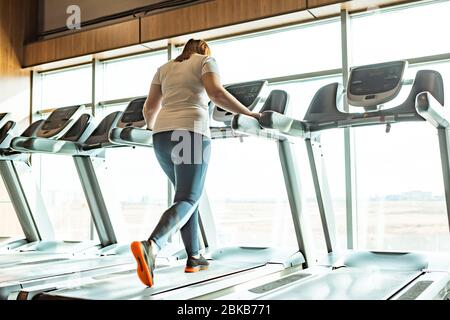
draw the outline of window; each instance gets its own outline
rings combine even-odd
[[[168,181],[165,176],[157,161],[152,148],[129,148],[107,149],[106,155],[107,167],[107,175],[99,175],[99,183],[104,192],[109,192],[112,197],[118,201],[120,211],[118,213],[116,228],[121,233],[122,241],[130,241],[147,239],[158,222],[161,216],[168,206],[167,192]]]
[[[281,167],[275,142],[252,137],[248,137],[242,142],[238,139],[214,140],[212,144],[212,155],[208,171],[206,186],[216,226],[219,246],[241,245],[250,246],[296,246],[296,239]]]
[[[56,239],[63,240],[78,241],[91,239],[91,216],[72,158],[67,156],[47,155],[34,154],[33,159],[33,172],[39,184],[47,210],[54,228]],[[89,103],[92,99],[92,69],[90,64],[84,66],[55,71],[41,74],[41,104],[36,107],[35,111]],[[41,117],[45,118],[50,114],[46,114]]]
[[[216,222],[221,244],[229,245],[234,244],[268,246],[296,246],[295,233],[276,144],[272,141],[254,138],[245,138],[243,143],[236,139],[213,141],[213,154],[207,180],[207,188]],[[326,21],[230,39],[210,43],[213,55],[218,61],[223,83],[232,83],[340,68],[341,63],[340,46],[340,27],[338,19],[331,19]],[[302,187],[303,209],[306,216],[305,223],[310,222],[312,230],[312,243],[317,253],[325,253],[325,244],[304,141],[298,140],[293,149],[298,165]],[[311,78],[283,83],[274,83],[269,86],[269,90],[280,89],[287,91],[290,96],[290,115],[298,119],[302,119],[314,94],[322,85],[341,80],[340,75]],[[342,145],[337,143],[343,136],[333,139],[330,148]],[[340,168],[335,170],[340,161],[333,161],[331,171],[341,172]],[[324,40],[319,43],[313,39],[319,36]],[[307,65],[300,61],[308,61]]]
[[[355,133],[357,179],[359,246],[375,249],[402,250],[445,251],[450,250],[450,240],[448,234],[448,223],[445,202],[443,181],[437,133],[436,129],[427,122],[418,122],[393,125],[390,133],[385,133],[385,128],[380,126],[374,127],[358,128]],[[425,68],[440,71],[445,81],[450,78],[450,63],[445,63],[422,66],[414,66],[409,73],[413,76],[417,70]],[[450,94],[448,86],[445,94]]]
[[[242,142],[237,139],[217,140],[213,141],[212,156],[207,181],[207,189],[218,230],[219,244],[225,245],[282,246],[296,247],[296,239],[276,142],[249,137]],[[210,43],[213,55],[218,61],[223,83],[241,82],[273,77],[277,77],[340,67],[340,59],[339,25],[337,19],[310,25],[284,29]],[[269,89],[284,89],[290,94],[290,114],[296,118],[302,118],[314,93],[319,87],[330,79],[311,81],[303,81],[271,85]],[[324,243],[321,229],[317,228],[317,206],[313,192],[302,196],[306,200],[304,211],[313,218],[314,243],[317,250],[322,249]],[[298,146],[294,147],[294,155],[299,162],[298,167],[302,174],[300,178],[303,190],[314,190],[308,186],[312,184],[308,167],[302,164],[306,156],[303,142],[298,140]],[[330,40],[314,46],[305,46],[306,43],[315,43],[311,37],[316,37],[319,32],[322,37]],[[304,65],[299,61],[310,61]],[[309,179],[304,179],[304,172]]]
[[[79,67],[71,68],[66,70],[50,72],[41,74],[41,109],[51,109],[80,104],[89,104],[92,100],[92,69],[91,64]]]
[[[390,133],[386,134],[383,127],[361,128],[356,131],[357,164],[358,208],[360,247],[368,247],[374,249],[407,250],[446,250],[450,248],[448,241],[448,229],[443,183],[440,164],[438,143],[436,131],[429,123],[409,123],[393,125]]]
[[[328,181],[335,220],[338,244],[340,248],[345,248],[346,231],[345,190],[344,157],[344,148],[343,131],[336,129],[321,132],[321,144],[323,152],[324,165],[326,177]],[[297,139],[295,146],[302,187],[304,211],[308,216],[310,227],[312,231],[311,235],[313,240],[312,244],[317,254],[324,254],[326,249],[322,226],[308,160],[305,143],[302,139]],[[271,90],[277,89],[284,90],[290,95],[290,115],[298,120],[303,118],[315,93],[323,86],[335,82],[342,82],[341,75],[335,75],[319,78],[309,79],[287,83],[269,85]],[[319,165],[320,159],[316,159]]]
[[[314,78],[309,78],[302,80],[293,81],[285,83],[271,83],[269,86],[269,90],[285,90],[289,95],[289,115],[296,119],[303,119],[306,112],[315,94],[321,87],[334,82],[342,82],[342,76],[338,75],[327,76]]]
[[[340,27],[339,20],[333,19],[317,23],[260,33],[252,36],[246,36],[228,40],[223,40],[210,43],[212,54],[217,60],[223,83],[239,82],[298,74],[321,70],[340,68],[341,64],[340,45]]]
[[[131,241],[141,239],[147,239],[161,216],[168,206],[168,180],[160,168],[152,148],[120,148],[107,150],[106,157],[109,172],[106,180],[101,183],[102,188],[105,188],[105,192],[112,192],[119,203],[120,211],[117,222],[117,228],[121,233],[123,241]],[[104,94],[102,99],[106,101],[123,98],[129,98],[147,95],[152,80],[157,68],[167,62],[167,50],[160,51],[134,57],[104,62]],[[107,105],[96,112],[103,117],[114,111],[122,111],[126,108],[127,104]]]
[[[374,10],[366,13],[353,16],[351,20],[352,57],[354,65],[358,65],[431,55],[446,53],[450,52],[450,41],[444,41],[443,30],[450,30],[450,1],[435,1],[422,4],[405,7],[400,6],[385,10]]]
[[[40,183],[40,188],[46,208],[55,231],[55,237],[59,240],[73,241],[90,240],[91,236],[90,232],[91,228],[91,216],[72,157],[67,156],[49,155],[33,155],[33,168],[38,169],[34,171]]]
[[[358,244],[360,248],[396,250],[418,250],[447,251],[450,247],[450,239],[448,235],[448,225],[436,129],[427,123],[406,123],[393,125],[390,133],[386,134],[383,127],[369,127],[355,129]],[[450,13],[450,1],[423,1],[419,5],[415,4],[357,14],[351,17],[351,32],[353,65],[358,65],[450,53],[449,43],[442,40],[440,30],[448,30],[450,23],[447,17]],[[440,71],[444,78],[444,84],[450,79],[450,63],[436,63],[425,65],[415,65],[407,71],[407,78],[414,78],[416,71],[424,68]],[[450,92],[445,85],[447,97]]]
[[[105,62],[104,67],[104,94],[102,100],[112,100],[147,95],[150,87],[150,85],[157,68],[167,62],[167,51],[165,50],[153,53],[135,57]]]
[[[0,225],[0,237],[23,237],[23,232],[16,215],[13,206],[11,202],[7,191],[2,181],[0,181],[0,221],[2,222]]]
[[[355,135],[356,196],[357,206],[356,219],[358,248],[397,250],[450,250],[450,243],[436,130],[427,123],[395,124],[387,135],[381,126],[357,128],[353,131]],[[218,233],[219,245],[274,246],[296,246],[295,233],[275,142],[251,137],[240,139],[213,140],[212,155],[206,185]],[[217,60],[224,84],[264,79],[270,80],[269,89],[284,89],[290,94],[290,116],[302,120],[314,94],[321,86],[342,80],[341,74],[330,74],[341,68],[341,30],[339,17],[293,26],[209,42],[213,55]],[[449,42],[443,40],[443,30],[450,30],[450,1],[423,1],[416,3],[350,15],[351,66],[403,59],[450,54]],[[119,148],[107,150],[108,180],[101,182],[102,187],[111,189],[120,205],[119,227],[127,240],[146,239],[168,205],[167,180],[156,160],[152,148]],[[71,159],[45,156],[39,164],[42,191],[49,205],[56,228],[62,228],[58,236],[69,239],[88,238],[89,214]],[[156,69],[167,61],[167,49],[149,53],[100,62],[100,81],[95,89],[97,97],[107,104],[95,108],[98,121],[111,112],[126,109],[122,99],[146,95]],[[339,248],[346,248],[346,201],[343,129],[321,131],[321,146],[333,207]],[[91,65],[41,74],[40,110],[92,101]],[[304,141],[300,139],[293,145],[300,172],[304,210],[310,223],[311,238],[317,253],[324,253],[325,243]],[[411,78],[420,67],[441,71],[446,85],[450,76],[450,62],[435,62],[424,65],[413,65],[407,73]],[[68,172],[62,183],[54,172]],[[0,198],[0,207],[10,204]],[[274,83],[284,77],[293,80]],[[78,226],[70,232],[69,223]],[[327,74],[317,78],[313,74]],[[71,194],[61,194],[61,189]]]

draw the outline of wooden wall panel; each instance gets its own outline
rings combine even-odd
[[[349,1],[341,0],[307,0],[307,8],[314,8],[318,7],[325,6],[338,3],[344,3]],[[373,0],[371,1],[374,2]]]
[[[405,3],[419,1],[417,0],[353,0],[347,1],[325,0],[308,0],[307,5],[308,5],[308,9],[315,17],[320,18],[331,16],[335,16],[340,14],[341,10],[345,9],[350,12],[355,12],[362,11],[370,9],[371,10],[378,7],[383,7]]]
[[[281,1],[265,0],[215,0],[148,16],[141,19],[141,41],[146,42],[207,30],[264,18],[272,17],[277,15],[286,14],[306,9],[306,0],[285,0]]]
[[[140,43],[139,19],[135,19],[129,21],[90,30],[75,33],[55,38],[27,44],[25,47],[23,66],[27,67],[49,62],[72,58],[95,53],[135,45]]]
[[[9,112],[14,113],[14,120],[27,122],[29,113],[30,103],[30,71],[21,68],[21,63],[24,39],[28,36],[27,22],[33,21],[31,7],[33,0],[0,0],[0,112]]]
[[[339,15],[340,11],[344,8],[351,12],[364,10],[371,8],[416,1],[418,0],[351,0],[347,1],[337,0],[212,0],[188,6],[160,12],[134,20],[62,36],[57,38],[31,43],[25,46],[23,66],[29,67],[83,56],[85,58],[90,55],[121,48],[134,46],[141,50],[139,43],[146,47],[153,48],[152,43],[158,43],[169,40],[175,43],[182,43],[186,37],[194,36],[208,39],[286,24],[298,23],[319,18]]]

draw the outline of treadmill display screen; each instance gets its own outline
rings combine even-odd
[[[65,124],[66,124],[68,120],[70,120],[73,115],[79,110],[80,106],[72,106],[74,107],[70,107],[60,108],[52,112],[45,122],[42,128],[42,130],[52,130],[57,129],[61,127]]]
[[[251,84],[232,85],[227,87],[226,90],[231,94],[240,102],[245,106],[248,107],[252,105],[255,100],[258,96],[262,88],[262,87],[261,83],[249,83]]]
[[[93,132],[88,138],[84,144],[89,145],[101,143],[105,143],[109,141],[109,133],[111,129],[112,129],[116,120],[118,112],[114,112],[109,115],[103,119]]]
[[[401,80],[405,66],[404,62],[400,61],[386,64],[381,64],[356,68],[351,73],[349,91],[352,95],[359,96],[363,96],[388,92],[396,88]]]
[[[231,94],[241,103],[248,108],[253,104],[255,100],[259,95],[264,85],[264,81],[260,81],[256,82],[251,82],[251,83],[231,85],[226,87],[226,90]],[[225,112],[222,108],[218,107],[217,108],[218,111]]]
[[[146,98],[141,98],[143,99],[138,99],[129,104],[122,117],[121,120],[122,123],[132,123],[139,122],[144,120],[143,113],[143,109]]]

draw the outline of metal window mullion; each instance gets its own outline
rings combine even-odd
[[[347,248],[350,249],[354,249],[357,244],[357,226],[356,183],[355,176],[356,176],[354,140],[354,131],[350,128],[344,128],[344,152],[345,174],[346,214]],[[349,78],[350,64],[351,58],[349,34],[350,22],[348,11],[344,10],[341,11],[341,35],[342,57],[342,73],[344,86],[346,85]],[[349,106],[347,100],[344,95],[344,110],[349,113]]]
[[[103,97],[103,79],[104,81],[103,72],[104,64],[103,64],[97,59],[93,59],[92,62],[92,80],[91,78],[92,84],[91,99],[92,115],[96,117],[96,111],[97,107],[99,104],[101,97]]]
[[[173,205],[174,201],[174,192],[172,184],[169,178],[166,178],[167,184],[166,183],[167,191],[167,206],[170,207]],[[173,57],[175,53],[175,51],[174,53],[175,47],[174,45],[170,40],[167,46],[167,61],[170,61]],[[168,242],[173,243],[174,241],[174,236],[170,234],[168,241]],[[182,241],[179,236],[178,241]]]
[[[177,53],[177,48],[173,42],[171,41],[169,41],[167,48],[167,53],[168,61],[174,59]]]
[[[34,120],[33,115],[37,112],[42,109],[42,75],[35,71],[32,71],[31,76],[32,80],[31,81],[31,96],[30,113],[29,115],[30,119],[29,123],[31,124]]]
[[[91,110],[92,116],[96,116],[97,107],[99,99],[101,95],[99,91],[102,87],[99,81],[103,80],[103,74],[100,74],[102,70],[103,64],[100,63],[98,59],[94,58],[91,65]],[[94,218],[91,214],[90,221],[89,232],[90,236],[90,240],[94,240],[95,236],[94,231],[95,233],[95,223]]]
[[[167,179],[167,193],[168,197],[167,202],[169,207],[173,205],[174,190],[171,182],[170,179]],[[167,60],[169,61],[173,59],[176,54],[176,47],[173,42],[169,41],[167,48]]]

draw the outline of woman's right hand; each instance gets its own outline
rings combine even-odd
[[[253,117],[259,121],[261,117],[262,114],[260,113],[255,112],[251,112],[250,115],[252,117]]]

